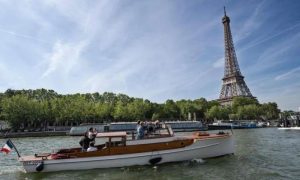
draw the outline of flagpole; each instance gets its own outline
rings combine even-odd
[[[15,150],[16,151],[19,158],[21,157],[16,147],[13,142],[9,139],[8,139],[13,146]]]

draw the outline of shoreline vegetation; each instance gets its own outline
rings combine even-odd
[[[91,123],[132,122],[139,120],[186,120],[191,119],[196,120],[200,120],[204,123],[212,122],[214,119],[233,120],[247,119],[248,120],[270,120],[277,119],[280,112],[276,103],[272,102],[260,104],[256,99],[241,97],[234,98],[232,106],[222,107],[216,100],[208,101],[204,98],[192,100],[167,100],[163,103],[159,103],[151,102],[146,99],[130,97],[124,94],[116,94],[109,92],[105,92],[101,94],[97,92],[81,94],[80,93],[63,95],[58,93],[53,90],[42,89],[30,90],[17,90],[7,89],[4,93],[0,93],[0,121],[8,122],[10,132],[30,132],[51,131],[50,127],[76,126],[82,123]]]

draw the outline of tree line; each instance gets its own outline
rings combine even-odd
[[[217,119],[224,119],[222,120],[232,119],[237,120],[242,119],[253,120],[262,119],[266,120],[278,118],[279,110],[276,103],[269,103],[261,104],[255,99],[243,97],[238,97],[234,98],[232,106],[222,107],[217,100],[208,101],[204,98],[192,100],[168,100],[163,103],[159,103],[151,102],[146,99],[130,97],[124,94],[116,94],[109,92],[101,93],[70,94],[64,95],[56,93],[54,90],[41,89],[31,90],[17,90],[7,89],[4,93],[0,93],[0,119],[8,122],[11,128],[15,130],[22,129],[26,129],[34,127],[44,127],[54,125],[77,125],[81,123],[99,123],[144,120],[185,120],[197,118],[197,120],[201,120],[207,122]]]

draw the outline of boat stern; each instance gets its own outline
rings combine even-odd
[[[201,152],[201,158],[209,158],[227,155],[231,155],[235,153],[235,143],[233,134],[229,133],[210,134],[206,133],[204,134],[194,134],[193,139],[194,137],[194,146],[201,147],[202,151]]]

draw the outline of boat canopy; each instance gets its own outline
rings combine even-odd
[[[126,137],[127,135],[125,131],[123,132],[111,132],[97,133],[96,137],[99,138],[103,138],[110,137],[108,138],[117,137]]]

